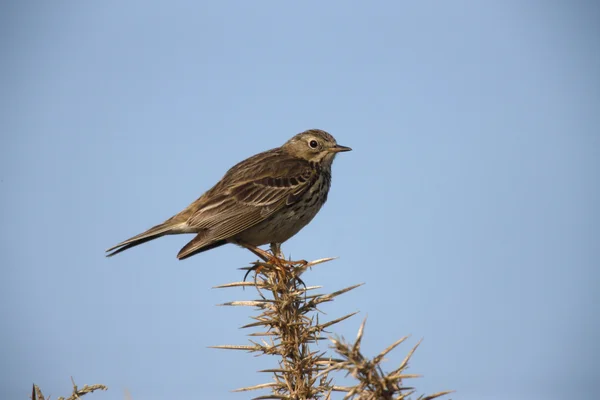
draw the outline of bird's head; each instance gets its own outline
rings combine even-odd
[[[338,145],[334,137],[325,131],[317,129],[311,129],[298,134],[293,137],[282,146],[283,150],[296,157],[304,159],[311,162],[318,162],[330,166],[338,152],[342,152],[351,151],[352,149],[344,146]]]

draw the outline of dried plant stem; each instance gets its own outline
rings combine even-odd
[[[261,343],[251,340],[251,345],[222,345],[213,347],[222,349],[241,350],[278,357],[278,368],[261,371],[272,374],[273,381],[235,390],[242,391],[270,389],[271,393],[254,399],[330,399],[333,391],[345,392],[344,399],[406,399],[414,390],[403,385],[401,380],[418,376],[405,373],[410,358],[418,345],[413,348],[398,368],[389,373],[384,373],[380,365],[386,355],[407,338],[402,338],[370,360],[361,353],[360,348],[365,322],[361,326],[355,343],[347,343],[341,338],[330,338],[335,357],[329,356],[323,351],[316,350],[316,343],[324,338],[325,329],[355,314],[349,314],[328,322],[319,322],[318,304],[333,301],[336,297],[360,286],[356,285],[328,294],[312,294],[319,286],[306,286],[300,276],[313,266],[333,260],[329,258],[306,263],[286,261],[269,255],[255,253],[264,260],[244,269],[253,272],[253,282],[234,282],[216,287],[227,288],[254,286],[259,294],[259,299],[227,302],[224,306],[250,306],[258,310],[258,315],[251,317],[255,322],[248,324],[242,328],[260,327],[262,331],[248,334],[252,337],[263,336]],[[335,386],[329,374],[340,370],[354,377],[359,383],[350,387]],[[432,399],[450,392],[440,392],[420,399]]]
[[[74,400],[78,399],[86,394],[91,393],[97,390],[102,390],[104,391],[108,389],[106,385],[97,384],[89,386],[90,385],[85,385],[80,389],[76,384],[71,376],[71,380],[73,387],[72,394],[68,398],[60,397],[56,400]],[[31,400],[45,400],[45,398],[38,386],[34,384],[32,390]]]
[[[260,327],[265,331],[250,335],[266,337],[261,344],[251,341],[251,346],[222,345],[214,347],[226,349],[242,349],[264,354],[275,355],[279,358],[279,368],[266,371],[273,374],[274,382],[238,389],[244,391],[268,388],[272,389],[272,397],[259,397],[264,398],[307,399],[319,398],[333,389],[327,377],[318,374],[328,366],[323,364],[323,352],[315,351],[311,346],[321,339],[321,332],[327,327],[352,315],[348,315],[335,321],[320,323],[310,314],[316,310],[317,305],[355,287],[348,288],[336,294],[326,295],[312,295],[308,293],[318,287],[305,287],[299,276],[309,268],[332,259],[317,260],[310,263],[302,262],[286,262],[272,258],[265,261],[256,263],[250,268],[254,273],[254,284],[261,298],[250,301],[236,301],[223,304],[230,306],[251,306],[260,309],[260,314],[252,318],[256,321],[243,328]],[[247,286],[247,282],[235,282],[218,287],[227,288],[241,286]]]

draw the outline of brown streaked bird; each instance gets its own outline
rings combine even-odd
[[[297,233],[313,219],[327,199],[331,181],[331,165],[337,153],[352,150],[348,147],[338,145],[333,136],[323,130],[311,129],[295,135],[282,146],[253,156],[233,166],[217,184],[179,213],[144,232],[109,248],[107,256],[111,256],[138,245],[165,235],[195,233],[195,237],[180,250],[177,257],[183,259],[228,243],[234,243],[256,251],[262,251],[256,247],[269,243],[276,258],[280,253],[280,245]]]

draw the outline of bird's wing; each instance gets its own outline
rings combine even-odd
[[[317,171],[306,162],[295,158],[283,158],[279,157],[275,166],[271,163],[256,163],[241,171],[240,176],[227,176],[213,189],[211,194],[187,221],[187,225],[192,228],[201,228],[208,229],[211,242],[230,238],[247,229],[263,221],[274,213],[286,206],[295,203],[312,185],[318,177]]]

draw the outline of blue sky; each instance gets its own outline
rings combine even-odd
[[[310,128],[323,128],[355,151],[336,158],[329,201],[314,221],[282,247],[295,258],[341,257],[307,275],[305,283],[323,285],[328,292],[363,281],[366,285],[323,307],[327,319],[358,310],[360,314],[338,325],[337,333],[353,339],[363,317],[369,315],[363,348],[370,357],[405,334],[412,338],[389,357],[392,370],[419,338],[424,338],[409,371],[425,375],[412,383],[421,394],[454,388],[454,399],[590,398],[598,378],[600,215],[600,101],[598,7],[584,2],[509,2],[311,2],[300,5],[277,2],[17,2],[1,5],[0,42],[3,58],[0,68],[0,191],[2,223],[0,229],[0,360],[0,398],[26,399],[33,381],[54,397],[70,393],[70,375],[80,384],[105,383],[111,390],[89,398],[122,399],[127,389],[134,400],[181,398],[194,392],[198,398],[247,399],[229,390],[270,380],[254,371],[275,366],[274,360],[206,348],[211,345],[247,342],[239,327],[249,322],[250,310],[214,307],[223,301],[254,298],[253,291],[219,291],[210,287],[242,278],[238,270],[256,258],[231,244],[180,262],[174,256],[190,237],[167,237],[106,260],[103,250],[173,215],[212,186],[231,165],[253,154],[280,145],[297,132]]]

